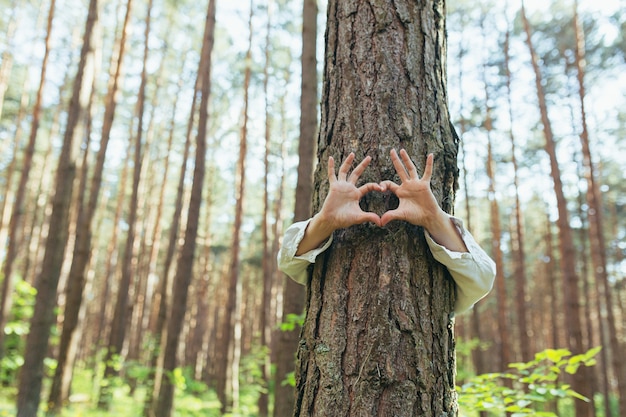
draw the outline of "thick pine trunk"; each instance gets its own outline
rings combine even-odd
[[[454,299],[454,285],[445,268],[433,260],[421,229],[402,222],[395,222],[382,229],[366,223],[336,232],[332,247],[317,259],[308,288],[307,313],[298,354],[296,416],[452,416],[457,414],[454,380],[455,367],[452,310]],[[436,155],[432,188],[444,210],[451,211],[458,171],[456,167],[457,147],[448,119],[445,83],[445,10],[443,1],[417,3],[408,1],[385,2],[329,1],[322,115],[318,146],[319,165],[315,178],[315,206],[319,209],[327,191],[326,162],[329,156],[341,161],[353,150],[360,161],[366,155],[372,156],[372,163],[361,178],[363,182],[393,179],[395,172],[389,157],[390,149],[403,147],[410,153],[421,173],[428,153]],[[394,206],[393,196],[367,195],[361,203],[366,209],[380,213]]]

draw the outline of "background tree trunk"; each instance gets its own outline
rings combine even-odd
[[[227,298],[222,325],[221,344],[222,353],[227,357],[219,364],[218,387],[218,395],[220,399],[222,413],[230,412],[239,406],[239,364],[241,357],[241,304],[242,290],[240,274],[240,255],[241,233],[244,205],[247,144],[248,138],[249,100],[250,102],[249,92],[251,77],[253,28],[252,24],[254,13],[253,0],[250,0],[250,6],[248,26],[249,33],[248,46],[245,60],[246,64],[244,74],[242,123],[239,138],[239,150],[235,173],[235,205],[230,264],[227,289]]]
[[[0,302],[0,360],[3,356],[4,342],[4,330],[12,305],[14,281],[13,273],[14,265],[21,242],[23,231],[21,219],[24,211],[23,206],[32,164],[40,121],[44,90],[46,82],[47,68],[51,45],[52,24],[54,19],[55,0],[51,0],[48,14],[44,55],[41,66],[39,85],[32,111],[31,130],[24,154],[20,179],[17,187],[9,224],[8,233],[9,239],[2,271],[4,277]]]
[[[591,257],[595,280],[599,289],[598,302],[605,305],[606,317],[606,325],[608,329],[609,349],[604,348],[602,354],[605,360],[608,354],[604,351],[611,350],[611,363],[617,384],[617,389],[619,401],[619,415],[626,415],[626,365],[620,354],[620,345],[615,321],[614,306],[607,273],[606,250],[607,246],[603,228],[603,207],[602,196],[599,189],[591,151],[585,104],[586,94],[585,81],[585,36],[582,25],[578,17],[578,2],[574,1],[574,11],[575,53],[574,55],[579,92],[581,129],[579,134],[583,158],[584,177],[587,183],[586,200],[588,207],[587,211]],[[605,406],[607,417],[611,414],[610,407]],[[604,327],[604,322],[599,324]]]
[[[93,15],[89,15],[86,23],[78,70],[74,83],[73,91],[68,113],[68,119],[55,178],[55,190],[50,217],[50,225],[41,272],[36,282],[37,292],[35,308],[31,321],[20,379],[17,406],[17,417],[36,417],[40,399],[43,376],[44,361],[47,352],[51,326],[56,318],[54,311],[56,304],[56,294],[69,233],[69,213],[72,200],[73,184],[76,172],[76,164],[75,160],[77,151],[75,135],[84,104],[84,74],[87,57],[91,49],[91,34],[95,20]],[[48,23],[48,35],[51,30],[55,0],[51,4]]]
[[[547,108],[541,73],[537,61],[537,57],[532,43],[530,26],[526,17],[524,8],[522,5],[521,14],[536,80],[536,87],[545,141],[545,148],[550,159],[551,173],[557,202],[558,218],[560,264],[563,281],[563,297],[567,335],[567,345],[577,354],[583,353],[582,330],[580,315],[579,280],[575,268],[575,260],[576,253],[572,239],[572,235],[567,206],[567,202],[564,195],[559,165],[557,160],[556,147]],[[593,394],[591,390],[589,372],[587,367],[581,367],[572,378],[572,388],[579,393],[590,399],[590,402],[575,400],[576,417],[586,417],[595,415],[593,403]]]
[[[199,66],[203,68],[201,88],[202,95],[199,108],[198,131],[196,139],[196,151],[191,195],[184,241],[177,264],[177,270],[174,280],[171,314],[167,326],[167,336],[163,358],[163,373],[155,415],[159,417],[169,417],[172,412],[174,396],[174,387],[171,376],[177,365],[177,354],[180,336],[187,306],[188,290],[191,282],[194,263],[197,235],[200,217],[200,210],[202,202],[202,191],[204,186],[208,106],[211,89],[211,54],[214,42],[215,18],[215,0],[209,0],[205,24],[205,31],[201,51],[201,62]]]
[[[313,173],[315,149],[315,137],[317,133],[318,77],[316,52],[317,46],[317,17],[318,13],[317,0],[303,0],[303,17],[301,67],[300,129],[298,149],[299,163],[295,198],[294,221],[300,221],[309,218],[312,210],[311,205],[313,193]],[[294,330],[281,332],[277,335],[276,346],[276,355],[277,359],[276,368],[274,417],[281,417],[290,415],[293,411],[295,398],[293,387],[284,382],[289,374],[295,371],[295,353],[297,349],[299,337],[299,328]],[[282,314],[283,320],[290,315],[300,315],[304,312],[305,294],[304,287],[283,274],[283,309]]]
[[[333,246],[317,260],[308,289],[307,312],[299,354],[295,416],[356,416],[367,415],[390,416],[451,416],[457,413],[456,397],[453,393],[455,368],[452,311],[454,299],[454,286],[446,269],[432,259],[421,229],[402,222],[396,222],[383,229],[367,224],[336,231]],[[422,173],[427,153],[435,154],[433,190],[443,209],[451,212],[458,171],[456,166],[457,146],[448,118],[445,79],[445,11],[443,1],[418,3],[400,0],[392,4],[373,2],[329,1],[326,39],[326,57],[323,86],[321,127],[318,142],[319,163],[315,178],[315,207],[319,209],[327,191],[326,161],[330,155],[342,161],[350,151],[356,151],[358,161],[367,155],[372,156],[372,164],[361,177],[363,182],[393,179],[395,173],[388,154],[391,148],[405,147]],[[365,209],[381,213],[394,206],[393,196],[370,194],[361,201]]]

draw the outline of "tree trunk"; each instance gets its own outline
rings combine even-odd
[[[88,15],[85,28],[84,40],[68,112],[68,118],[56,175],[55,191],[53,199],[49,230],[41,272],[37,281],[37,292],[35,310],[31,321],[20,379],[17,406],[17,417],[36,417],[42,385],[44,360],[47,352],[51,326],[55,320],[56,293],[64,257],[69,231],[69,213],[76,167],[75,161],[76,149],[75,132],[81,116],[83,105],[84,73],[86,60],[91,48],[91,35],[93,27],[93,15]],[[54,0],[51,3],[48,27],[48,34],[50,31],[54,7]]]
[[[183,245],[178,259],[173,291],[171,312],[167,326],[167,335],[163,357],[163,372],[166,376],[161,381],[155,416],[160,417],[169,417],[172,412],[174,396],[174,385],[170,376],[177,366],[177,350],[186,309],[189,286],[191,282],[195,256],[196,242],[202,202],[202,191],[204,186],[208,106],[211,89],[211,56],[214,40],[216,0],[209,0],[205,24],[205,29],[201,52],[201,61],[199,70],[202,78],[198,130],[196,138],[196,153],[190,203],[188,209],[188,216]]]
[[[265,126],[264,185],[262,231],[263,252],[262,265],[262,293],[260,309],[260,319],[261,347],[267,350],[264,360],[261,366],[262,378],[265,387],[269,387],[271,375],[271,355],[272,329],[270,325],[271,320],[272,288],[273,281],[272,266],[270,234],[268,218],[270,214],[269,199],[269,183],[270,167],[269,158],[271,150],[271,118],[268,85],[269,87],[270,47],[272,1],[269,0],[267,6],[267,17],[265,45],[265,56],[263,86],[265,99]],[[269,391],[264,391],[259,394],[258,405],[258,417],[267,417],[269,412]]]
[[[133,263],[137,217],[138,195],[140,177],[142,166],[142,130],[143,106],[139,104],[137,116],[139,121],[136,135],[134,141],[133,180],[127,219],[128,229],[121,267],[121,276],[117,291],[114,313],[110,328],[108,345],[105,360],[104,380],[110,379],[116,374],[114,360],[116,356],[121,354],[126,332],[126,323],[129,312],[128,307],[129,295],[131,291],[131,280],[133,272]],[[110,384],[106,381],[100,388],[98,407],[102,409],[108,408],[111,399]],[[126,11],[120,43],[120,52],[123,52],[123,46],[132,8],[132,0],[127,0]],[[137,101],[143,101],[141,90]]]
[[[51,0],[48,14],[44,54],[41,66],[40,80],[32,113],[31,129],[28,142],[24,150],[21,173],[17,188],[9,222],[8,233],[9,238],[3,267],[2,297],[0,301],[0,360],[4,355],[4,330],[12,305],[14,280],[13,271],[14,264],[21,242],[23,229],[21,225],[24,210],[23,206],[32,164],[40,121],[44,90],[46,80],[47,68],[50,51],[52,25],[54,17],[55,0]]]
[[[367,224],[336,231],[331,249],[318,257],[308,286],[307,315],[299,348],[295,416],[454,416],[458,413],[454,389],[455,360],[452,312],[454,300],[454,285],[445,267],[434,261],[424,239],[423,230],[403,222],[395,222],[383,229]],[[318,156],[319,163],[315,179],[315,206],[319,209],[327,191],[326,162],[330,155],[341,161],[352,150],[360,161],[366,154],[372,156],[372,163],[362,176],[363,182],[393,179],[395,173],[389,158],[390,148],[405,147],[421,171],[428,153],[435,154],[433,190],[444,211],[451,212],[458,171],[456,166],[457,146],[448,117],[445,84],[445,11],[443,1],[423,2],[397,1],[392,4],[373,2],[330,1],[326,37],[326,57]],[[362,199],[365,209],[381,213],[393,206],[393,199],[371,194]]]
[[[178,245],[181,217],[183,207],[184,187],[191,144],[192,133],[194,126],[196,111],[201,84],[201,78],[206,70],[206,63],[201,61],[194,88],[194,92],[190,109],[185,138],[185,142],[182,155],[182,160],[177,187],[176,196],[173,204],[174,210],[172,222],[169,226],[168,244],[164,256],[162,274],[156,294],[154,303],[155,315],[154,323],[149,327],[152,328],[155,345],[150,354],[150,365],[151,379],[154,385],[149,391],[145,401],[144,412],[145,417],[149,417],[154,415],[156,404],[154,400],[158,395],[162,378],[162,366],[158,366],[159,360],[163,361],[162,355],[166,341],[166,324],[168,313],[168,298],[171,293],[171,282],[169,278],[176,249]],[[170,134],[174,134],[175,113],[173,114]]]
[[[574,27],[576,39],[576,46],[574,55],[578,81],[581,119],[581,130],[580,135],[583,157],[584,174],[587,184],[586,198],[588,207],[587,213],[589,225],[589,233],[591,256],[594,274],[598,289],[599,302],[605,304],[606,322],[612,361],[611,364],[615,374],[617,385],[619,404],[619,416],[626,415],[626,366],[620,354],[620,348],[614,314],[614,309],[607,271],[606,258],[606,241],[604,236],[602,215],[603,211],[602,197],[597,181],[591,152],[585,105],[586,90],[584,81],[585,73],[585,37],[583,29],[578,17],[578,1],[574,2]],[[610,408],[606,407],[607,417],[611,416]]]
[[[513,184],[515,192],[514,223],[514,230],[512,242],[512,250],[514,257],[514,267],[515,287],[516,294],[515,301],[515,309],[517,313],[518,326],[518,342],[520,346],[521,361],[526,362],[532,360],[532,353],[529,342],[530,338],[528,330],[527,316],[526,285],[526,269],[525,265],[526,261],[524,242],[523,220],[521,212],[521,205],[519,195],[519,182],[518,167],[516,151],[516,140],[513,131],[514,118],[511,88],[510,55],[510,31],[507,30],[504,48],[504,52],[505,56],[504,60],[506,79],[507,102],[508,108],[509,121],[511,125],[509,131],[509,136],[511,143],[511,160],[513,167]]]
[[[76,235],[71,266],[66,287],[66,298],[63,323],[56,368],[49,396],[48,405],[50,410],[58,412],[64,401],[68,399],[70,391],[71,377],[78,340],[81,336],[76,331],[79,319],[85,282],[86,267],[89,262],[92,222],[97,204],[97,196],[99,192],[99,182],[97,187],[92,183],[89,195],[89,201],[87,205],[82,197],[79,200],[76,229]],[[98,18],[98,0],[91,0],[89,6],[89,18],[95,26]],[[79,192],[81,196],[85,196],[86,181],[82,182]],[[88,170],[86,157],[82,175],[86,179]],[[92,88],[89,106],[86,110],[90,111],[94,92]],[[107,148],[100,145],[99,153]],[[88,155],[88,143],[85,152],[85,157]],[[92,77],[89,81],[92,86],[94,81]],[[93,55],[89,58],[94,60]]]
[[[527,43],[531,56],[531,60],[535,75],[536,87],[544,133],[546,151],[550,159],[551,173],[557,202],[558,216],[557,224],[559,232],[560,267],[563,279],[563,288],[564,306],[567,334],[567,347],[577,354],[583,353],[582,329],[580,315],[579,280],[575,268],[576,251],[573,243],[566,198],[564,194],[559,165],[557,160],[556,147],[550,121],[548,116],[547,107],[542,78],[536,54],[532,43],[530,26],[523,5],[521,12]],[[577,373],[572,376],[572,388],[591,400],[589,402],[575,400],[576,417],[583,417],[594,416],[593,396],[590,385],[589,371],[587,367],[580,367]]]
[[[508,368],[508,364],[512,362],[511,358],[510,329],[508,318],[509,309],[507,304],[506,283],[505,283],[503,255],[501,247],[501,231],[500,212],[498,203],[496,199],[496,189],[495,184],[496,178],[491,133],[493,129],[492,110],[490,104],[490,98],[486,76],[487,68],[484,62],[482,70],[482,78],[485,97],[485,118],[483,127],[486,133],[487,139],[487,155],[486,168],[489,181],[488,190],[488,198],[490,209],[490,215],[492,250],[495,262],[497,266],[496,270],[495,285],[497,300],[497,313],[499,352],[499,371],[503,372]],[[485,39],[484,28],[481,20],[481,29],[483,32],[483,39]]]
[[[222,413],[238,408],[239,394],[239,363],[241,351],[241,317],[240,313],[241,303],[240,258],[240,243],[243,214],[243,204],[245,189],[245,161],[247,149],[249,90],[251,76],[252,44],[253,35],[252,30],[253,8],[253,0],[250,4],[248,49],[246,55],[246,62],[243,91],[244,95],[243,121],[240,132],[239,154],[236,166],[235,191],[235,210],[232,236],[233,236],[227,292],[227,302],[224,310],[225,314],[222,325],[222,353],[226,355],[226,359],[220,363],[218,381],[218,396],[221,402],[221,409]]]
[[[300,221],[308,218],[312,215],[313,177],[315,147],[315,137],[317,133],[318,97],[318,77],[316,51],[317,47],[317,17],[318,13],[317,0],[303,0],[303,6],[302,48],[301,63],[302,75],[301,80],[300,129],[298,151],[299,161],[297,182],[295,198],[294,221]],[[295,330],[279,332],[275,343],[277,362],[276,367],[274,417],[282,417],[290,415],[293,411],[295,399],[293,386],[284,383],[288,375],[295,371],[295,354],[298,348],[299,330]],[[303,286],[295,282],[283,274],[283,308],[282,315],[283,319],[293,314],[300,315],[304,312],[305,296],[305,291]]]

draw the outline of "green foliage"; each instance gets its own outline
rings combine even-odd
[[[508,372],[483,374],[473,378],[458,388],[460,408],[467,412],[489,412],[501,415],[508,412],[514,417],[528,416],[551,417],[557,417],[552,411],[545,411],[545,405],[552,401],[560,399],[577,399],[587,401],[590,400],[571,389],[569,385],[559,381],[562,374],[575,374],[580,366],[593,366],[596,362],[595,357],[602,347],[596,347],[582,354],[572,356],[571,352],[566,349],[548,349],[536,354],[534,359],[526,363],[510,363]]]
[[[300,314],[296,314],[290,313],[292,314],[288,314],[283,322],[279,324],[280,331],[292,331],[296,329],[296,327],[302,327],[304,323],[305,317],[305,313]]]
[[[13,298],[13,303],[9,320],[4,328],[5,336],[5,354],[0,363],[0,385],[10,385],[16,377],[18,369],[23,365],[23,353],[25,341],[25,336],[28,332],[29,328],[30,318],[32,317],[37,290],[25,281],[18,279],[16,283]]]

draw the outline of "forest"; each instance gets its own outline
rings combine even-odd
[[[296,353],[305,316],[305,289],[276,268],[283,232],[292,222],[312,216],[316,165],[321,103],[331,91],[323,85],[324,69],[334,57],[325,51],[332,0],[193,1],[189,0],[0,0],[0,416],[291,416],[297,382]],[[458,178],[452,210],[497,264],[494,288],[469,311],[454,317],[455,382],[460,416],[626,416],[626,161],[619,156],[626,154],[626,8],[621,0],[455,0],[393,1],[339,0],[346,8],[368,9],[376,19],[391,19],[380,10],[416,3],[445,20],[444,83],[450,122],[458,136]]]

